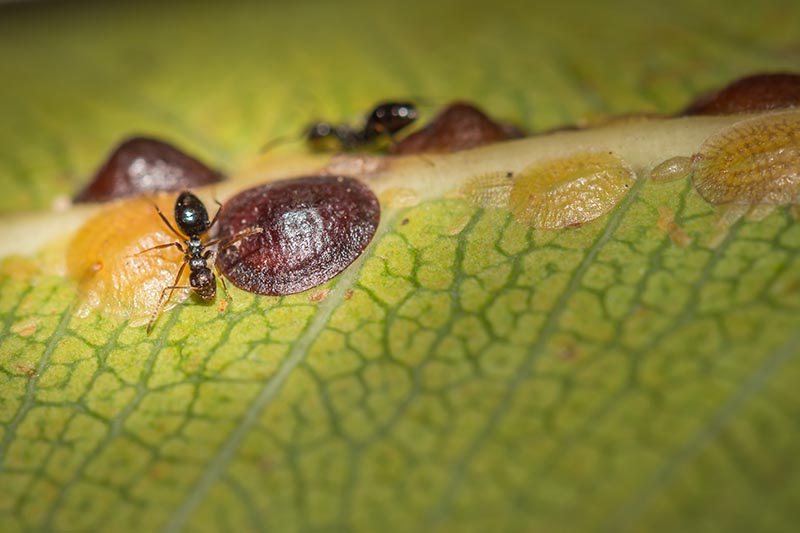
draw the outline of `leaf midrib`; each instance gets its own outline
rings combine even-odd
[[[300,336],[293,344],[288,354],[276,373],[263,386],[247,409],[239,422],[211,460],[198,479],[187,492],[187,496],[172,514],[164,529],[164,533],[174,533],[182,530],[196,507],[201,503],[214,483],[222,477],[227,466],[252,428],[256,425],[260,416],[278,394],[294,369],[303,362],[317,336],[325,327],[335,311],[345,298],[346,292],[353,287],[366,261],[374,255],[376,245],[394,224],[398,214],[392,211],[380,224],[369,250],[364,253],[341,274],[325,299],[317,306],[317,310]]]

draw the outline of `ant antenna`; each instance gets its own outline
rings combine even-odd
[[[293,138],[286,135],[281,135],[266,142],[258,151],[258,155],[263,155],[275,148],[288,143],[300,141],[302,137]]]

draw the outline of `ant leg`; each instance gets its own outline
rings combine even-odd
[[[233,300],[228,290],[224,277],[219,269],[216,265],[214,267],[217,273],[218,279],[220,279],[224,291],[226,296],[226,300],[229,302]]]
[[[231,300],[224,277],[221,272],[215,261],[217,253],[217,251],[208,250],[203,256],[204,259],[214,265],[214,268],[221,282],[226,296],[226,300]]]
[[[237,242],[249,236],[263,232],[263,228],[259,227],[254,228],[250,228],[242,231],[235,235],[219,247],[219,250],[223,250],[231,246]],[[215,239],[206,243],[205,242],[205,246],[211,246],[219,243],[225,239]]]
[[[220,213],[222,206],[222,205],[215,197],[214,201],[218,206],[218,207],[217,211],[208,227],[208,229],[212,228],[217,221],[217,219]]]
[[[141,251],[133,255],[133,257],[149,252],[153,250],[167,248],[173,246],[177,247],[182,253],[186,253],[184,249],[179,242],[175,241],[177,242],[168,243],[154,246]]]
[[[157,205],[153,204],[154,207],[158,214],[171,231],[180,239],[186,238],[174,228],[169,221],[162,212]]]
[[[226,298],[226,303],[232,301],[232,298],[229,292],[223,275],[219,268],[216,264],[215,259],[216,259],[217,251],[212,251],[210,250],[205,253],[203,257],[207,262],[210,261],[214,266],[217,276],[217,278],[221,281],[224,293]]]
[[[192,288],[193,287],[179,286],[178,284],[187,264],[186,259],[179,269],[173,285],[163,288],[157,305],[151,314],[147,327],[146,333],[149,334],[155,321],[159,315],[162,308],[169,300],[176,289]],[[167,294],[166,300],[165,298],[165,294]]]
[[[415,155],[417,157],[429,166],[434,167],[437,165],[430,159],[423,154],[419,153]]]

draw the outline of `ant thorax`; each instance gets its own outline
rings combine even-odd
[[[201,257],[205,247],[205,245],[201,239],[197,236],[193,236],[189,239],[184,241],[186,248],[186,254],[193,258],[197,258]]]
[[[189,265],[190,271],[194,271],[203,268],[207,268],[207,260],[201,256],[196,256],[198,257],[193,257],[189,259]]]

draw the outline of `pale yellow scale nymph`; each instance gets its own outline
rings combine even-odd
[[[663,183],[674,181],[678,179],[687,177],[691,174],[693,162],[692,157],[682,156],[675,156],[664,161],[653,168],[650,174],[650,180],[654,182]]]
[[[516,175],[509,199],[509,208],[519,222],[540,229],[554,229],[579,226],[597,218],[610,211],[620,202],[636,179],[635,174],[623,160],[611,152],[583,152],[534,164]]]
[[[460,197],[464,198],[473,205],[483,208],[507,208],[513,183],[513,172],[499,171],[475,176],[469,179],[458,191]]]

